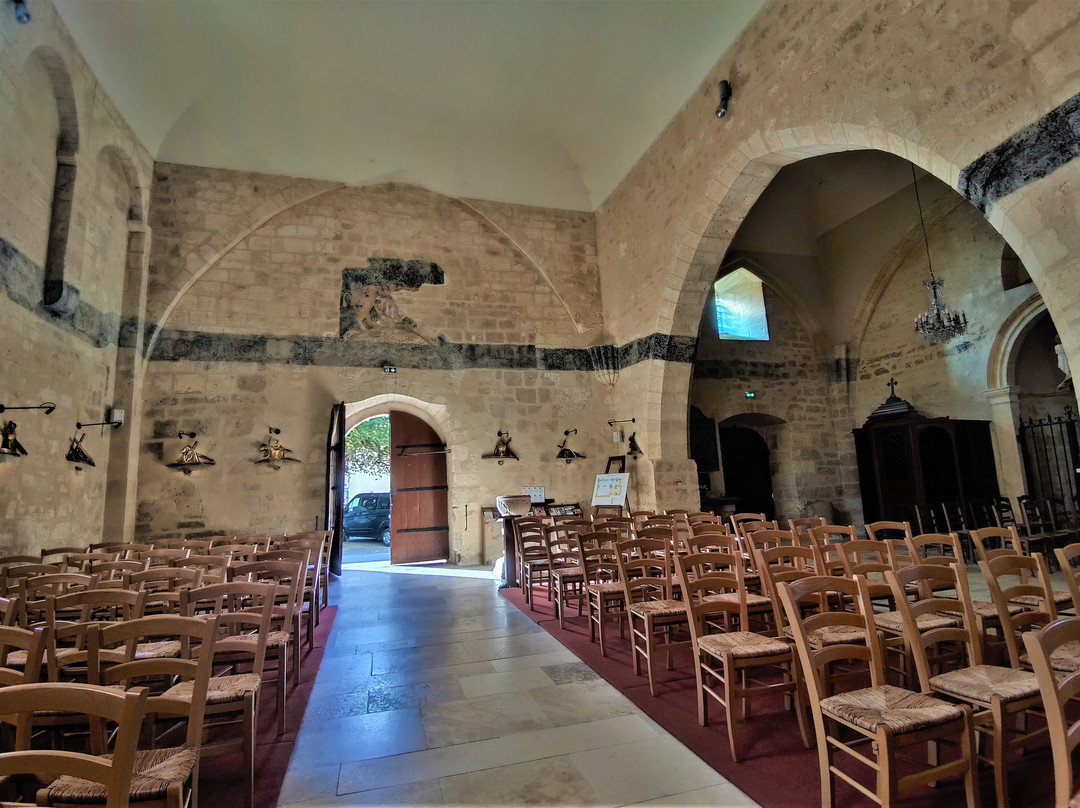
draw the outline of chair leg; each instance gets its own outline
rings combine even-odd
[[[708,710],[707,699],[705,691],[705,673],[703,669],[703,662],[701,658],[701,653],[695,649],[694,654],[694,659],[697,689],[698,711],[698,724],[703,727],[708,725]]]
[[[967,757],[969,766],[964,776],[965,792],[967,808],[977,808],[982,805],[980,795],[978,771],[979,758],[975,738],[974,723],[969,712],[965,724],[965,728],[961,743],[961,753]]]
[[[1005,735],[1005,709],[999,700],[995,699],[991,706],[991,710],[994,722],[993,733],[993,766],[997,808],[1008,808],[1009,800],[1008,788],[1007,753]]]
[[[245,697],[245,710],[244,714],[242,750],[245,784],[245,808],[254,808],[255,801],[254,794],[255,762],[255,726],[257,722],[257,700],[254,694],[249,693]]]
[[[277,645],[277,654],[278,676],[276,683],[276,704],[278,735],[284,734],[286,729],[286,697],[288,662],[288,640]]]
[[[733,761],[737,763],[741,761],[741,741],[739,715],[741,711],[739,707],[740,698],[738,694],[738,673],[734,668],[734,662],[730,654],[725,654],[723,660],[724,687],[727,729],[730,749]]]

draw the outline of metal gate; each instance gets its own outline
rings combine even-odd
[[[1051,500],[1059,502],[1072,502],[1080,489],[1080,444],[1077,433],[1077,416],[1071,406],[1065,406],[1063,415],[1036,419],[1032,417],[1025,422],[1021,421],[1018,437],[1025,467],[1028,493],[1039,501]]]

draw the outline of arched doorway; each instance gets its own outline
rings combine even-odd
[[[389,416],[390,484],[390,561],[395,564],[443,561],[449,558],[449,513],[450,483],[447,465],[447,448],[443,435],[449,434],[449,418],[445,407],[401,394],[381,394],[364,400],[335,406],[332,418],[341,418],[332,424],[328,456],[343,459],[336,464],[332,459],[328,471],[328,499],[337,492],[344,492],[344,437],[354,427],[375,416]],[[336,535],[340,563],[340,529]],[[342,496],[340,506],[343,513],[345,504]]]
[[[735,509],[739,512],[764,513],[770,521],[775,517],[769,447],[764,438],[752,429],[736,426],[718,426],[717,431],[726,497],[735,499]]]

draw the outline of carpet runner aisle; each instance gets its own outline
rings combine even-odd
[[[316,628],[313,648],[309,651],[305,643],[302,648],[299,685],[288,692],[286,732],[278,736],[276,715],[274,707],[276,682],[264,683],[260,698],[255,755],[255,808],[272,808],[276,806],[289,762],[337,610],[336,605],[322,610],[320,622]],[[199,808],[237,808],[243,805],[243,783],[241,755],[238,751],[218,757],[203,758],[200,763]]]
[[[781,696],[754,700],[752,717],[744,723],[744,760],[736,764],[730,757],[723,709],[714,700],[709,706],[709,726],[701,727],[697,721],[696,684],[689,651],[675,652],[672,671],[667,670],[662,653],[653,661],[659,696],[651,697],[644,667],[640,676],[634,675],[628,637],[620,640],[617,626],[611,622],[606,630],[608,657],[601,657],[598,643],[590,643],[588,617],[578,617],[574,606],[567,614],[566,629],[561,629],[552,605],[542,595],[535,598],[535,611],[530,610],[519,588],[506,588],[501,594],[721,775],[765,808],[820,808],[820,796],[817,750],[803,748],[795,712],[786,710]],[[1034,751],[1011,766],[1011,808],[1053,808],[1053,769],[1048,747]],[[905,808],[948,808],[964,804],[962,784],[951,781],[901,800]],[[835,808],[860,808],[874,803],[846,784],[837,784]],[[992,770],[985,769],[979,778],[983,806],[995,805]],[[863,783],[872,788],[872,782],[863,778]]]

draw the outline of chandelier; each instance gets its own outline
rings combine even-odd
[[[945,282],[937,278],[933,272],[925,223],[917,183],[914,164],[912,164],[913,181],[926,253],[930,279],[922,284],[930,295],[930,305],[926,312],[915,318],[915,332],[918,337],[932,343],[943,343],[966,332],[967,320],[963,311],[954,311],[946,305],[940,293]]]

